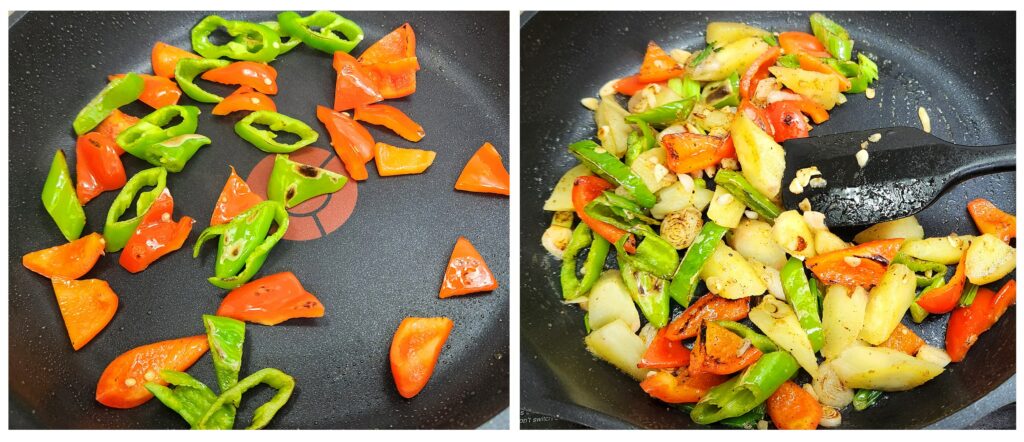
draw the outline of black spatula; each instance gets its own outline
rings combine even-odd
[[[783,143],[786,154],[786,166],[782,184],[783,204],[788,209],[795,209],[804,198],[809,199],[812,210],[824,213],[829,227],[866,225],[910,216],[928,206],[947,185],[975,174],[1015,168],[1015,144],[997,146],[971,147],[951,144],[916,128],[897,127],[888,129],[872,130],[790,140]],[[827,185],[817,188],[808,186],[795,195],[789,188],[798,171],[811,166],[817,167]],[[855,155],[861,150],[861,144],[880,135],[880,139],[867,145],[868,160],[862,169]]]

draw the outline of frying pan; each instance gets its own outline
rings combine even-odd
[[[294,320],[273,327],[247,326],[242,375],[273,366],[295,376],[298,388],[270,425],[274,428],[475,428],[508,407],[508,198],[456,191],[452,188],[463,166],[485,141],[491,141],[508,159],[508,22],[505,13],[355,12],[343,14],[359,23],[367,36],[355,54],[406,21],[417,31],[420,64],[417,93],[392,103],[423,125],[428,136],[415,147],[438,151],[435,163],[422,175],[371,179],[346,185],[357,189],[355,209],[343,226],[325,236],[306,241],[283,241],[274,248],[259,276],[290,270],[326,305],[326,315],[320,319]],[[105,366],[121,353],[142,344],[203,333],[201,314],[215,312],[225,292],[205,282],[212,273],[216,252],[208,246],[197,260],[189,252],[208,220],[232,164],[244,178],[267,156],[233,133],[233,125],[242,115],[212,116],[210,105],[201,105],[199,132],[215,140],[196,154],[183,172],[168,177],[178,216],[187,214],[198,220],[184,248],[161,259],[142,273],[130,275],[116,263],[117,255],[105,256],[86,277],[107,280],[120,298],[119,311],[107,328],[79,352],[72,352],[49,281],[21,267],[21,255],[64,241],[38,199],[49,163],[58,147],[73,157],[74,139],[70,124],[79,109],[102,88],[109,73],[150,72],[150,51],[156,40],[189,49],[189,31],[207,12],[107,12],[103,13],[31,13],[11,19],[11,81],[10,152],[9,373],[11,427],[20,428],[186,428],[184,420],[155,400],[131,410],[108,409],[94,400],[96,382]],[[413,400],[402,399],[395,390],[387,359],[391,338],[400,321],[407,316],[448,316],[456,322],[429,385]],[[334,155],[326,132],[315,116],[316,104],[332,105],[334,80],[330,56],[301,45],[272,64],[279,72],[280,93],[273,98],[281,112],[304,121],[321,133],[315,145]],[[493,293],[443,300],[436,296],[451,251],[459,235],[466,236],[484,257],[501,284]],[[116,192],[107,192],[87,205],[88,231],[101,231],[105,214]],[[245,395],[237,426],[247,424],[253,410],[273,394],[268,388]],[[207,354],[188,371],[209,385],[215,385],[211,359]],[[369,127],[376,140],[404,147],[414,146],[382,128]],[[227,18],[260,21],[275,19],[274,12],[220,13]],[[124,161],[129,174],[152,166],[125,154]],[[123,110],[138,117],[152,111],[137,102]],[[218,94],[229,94],[232,88],[203,84]],[[314,236],[333,219],[329,217],[312,230]],[[331,205],[325,197],[309,210]]]
[[[808,12],[643,12],[589,12],[581,13],[537,13],[524,24],[521,35],[521,138],[523,158],[534,158],[522,165],[521,234],[521,401],[523,409],[593,427],[610,428],[694,428],[687,414],[648,397],[633,380],[589,355],[584,346],[583,311],[562,305],[557,275],[560,262],[550,257],[539,242],[551,219],[542,209],[543,201],[563,172],[577,162],[565,149],[570,142],[594,136],[592,113],[579,104],[581,98],[593,96],[606,81],[632,74],[641,63],[648,40],[655,40],[665,48],[703,48],[705,25],[711,21],[740,21],[772,30],[809,30]],[[1014,39],[1014,13],[909,13],[837,12],[827,14],[846,28],[856,41],[855,50],[868,52],[879,64],[880,74],[874,101],[858,95],[832,113],[832,118],[814,130],[815,135],[904,125],[918,127],[917,106],[927,107],[935,136],[962,145],[993,145],[1013,142],[1015,131]],[[879,404],[862,412],[844,412],[842,428],[917,428],[929,426],[966,426],[974,420],[942,421],[981,399],[1004,383],[1002,404],[1014,401],[1015,347],[1015,311],[1013,307],[997,325],[984,334],[964,362],[950,365],[941,376],[912,391],[887,395]],[[965,209],[968,200],[983,196],[1008,211],[1015,211],[1015,171],[981,176],[952,186],[932,205],[917,215],[928,235],[977,232]],[[942,346],[946,316],[932,316],[914,330],[932,345]],[[848,238],[852,231],[836,232]]]

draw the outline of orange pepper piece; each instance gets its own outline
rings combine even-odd
[[[418,174],[424,172],[432,163],[436,156],[436,152],[427,150],[399,148],[382,142],[377,142],[374,156],[378,172],[380,176],[390,176],[414,174]]]
[[[160,375],[161,370],[185,371],[199,359],[209,348],[206,334],[158,342],[137,347],[122,354],[113,360],[104,370],[97,384],[96,400],[107,407],[123,409],[136,407],[150,400],[154,396],[143,386],[149,382],[167,385]]]
[[[876,285],[899,250],[905,239],[887,239],[868,242],[857,246],[835,251],[810,258],[805,261],[806,265],[815,275],[818,279],[827,285],[861,286],[867,288]],[[846,258],[857,258],[855,266],[848,263]]]
[[[741,337],[719,325],[709,322],[704,322],[703,326],[699,328],[696,341],[691,354],[689,369],[691,375],[702,373],[709,373],[723,375],[735,373],[754,363],[762,356],[762,352],[754,346],[747,344],[747,348],[741,354],[745,342]]]
[[[233,112],[244,110],[250,111],[265,110],[276,112],[276,105],[270,97],[247,86],[243,86],[225,98],[214,107],[212,111],[213,115],[227,115]]]
[[[69,243],[29,253],[23,256],[22,265],[30,270],[48,278],[79,279],[91,270],[100,257],[104,255],[105,241],[102,235],[94,232]]]
[[[927,343],[907,327],[900,323],[888,338],[878,346],[896,350],[907,354],[913,356],[917,353],[920,348]]]
[[[349,54],[339,51],[334,54],[333,66],[337,73],[336,78],[335,98],[333,109],[337,111],[344,111],[360,106],[380,101],[384,98],[377,89],[375,80],[367,72],[365,68],[361,65]]]
[[[345,113],[337,112],[323,106],[317,106],[317,117],[326,127],[329,133],[332,146],[344,164],[350,178],[359,181],[368,179],[368,172],[365,165],[368,160],[373,158],[373,151],[375,147],[371,136],[365,129]],[[369,148],[370,152],[363,152],[365,148]],[[370,142],[369,146],[366,145],[368,140]]]
[[[949,317],[945,342],[946,350],[950,357],[952,362],[961,362],[971,347],[976,344],[981,334],[989,330],[1015,301],[1016,295],[1016,285],[1015,280],[1009,280],[997,293],[983,287],[979,288],[974,301],[969,307],[957,307]]]
[[[780,429],[801,429],[808,430],[817,428],[822,418],[823,412],[821,405],[811,394],[792,381],[786,381],[768,398],[766,410],[776,427]]]
[[[729,376],[704,373],[693,375],[682,369],[676,376],[667,371],[659,371],[643,380],[640,384],[641,388],[652,397],[667,403],[695,403],[699,401],[714,387],[728,380]]]
[[[233,318],[238,320],[272,326],[294,318],[318,318],[324,315],[324,306],[314,295],[306,291],[292,272],[282,272],[252,281],[232,291],[225,297],[217,311],[217,315]]]
[[[98,279],[78,280],[69,280],[61,278],[54,278],[52,283],[61,313],[64,322],[73,348],[77,351],[89,342],[108,325],[117,310],[118,298],[107,282]]]
[[[456,243],[450,258],[439,294],[439,298],[445,298],[495,290],[498,286],[498,283],[482,257],[469,240],[460,236]]]
[[[174,204],[169,189],[165,188],[148,210],[134,233],[129,239],[119,257],[119,264],[131,273],[137,273],[144,270],[157,259],[181,248],[191,232],[194,220],[188,216],[184,216],[177,222],[173,221],[172,216]]]
[[[585,211],[586,206],[605,191],[615,189],[612,184],[597,176],[581,176],[574,181],[571,195],[573,206],[578,217],[596,233],[614,245],[627,232],[612,225],[595,219],[589,216]],[[636,241],[633,235],[629,233],[629,237],[625,242],[624,249],[630,253],[635,253]]]
[[[668,325],[666,335],[668,339],[681,340],[696,337],[702,323],[707,321],[722,320],[738,321],[746,318],[749,312],[749,298],[745,298],[734,300],[725,299],[711,293],[708,293],[692,304],[678,316]]]
[[[85,204],[105,191],[118,189],[124,186],[127,180],[125,171],[118,152],[120,148],[112,138],[98,132],[90,132],[78,138],[76,145],[76,193],[81,204]]]
[[[1001,210],[988,200],[982,198],[978,198],[968,203],[967,207],[972,218],[979,229],[982,233],[989,233],[993,234],[1003,241],[1009,243],[1009,240],[1016,237],[1016,217]]]
[[[637,364],[638,368],[660,369],[686,367],[690,362],[691,358],[691,352],[679,341],[666,338],[667,327],[660,328],[655,337],[642,356],[641,361]]]
[[[371,124],[384,126],[393,131],[404,139],[414,142],[420,141],[425,135],[423,128],[417,123],[400,110],[392,106],[384,104],[370,104],[372,105],[360,106],[355,109],[353,118],[358,121],[363,121]]]
[[[681,76],[686,70],[681,66],[658,45],[653,41],[649,41],[639,75],[638,80],[644,83],[658,82]]]
[[[165,77],[153,75],[137,74],[144,79],[144,88],[138,100],[155,109],[177,104],[183,92],[178,87],[177,83]],[[108,80],[112,81],[123,77],[127,74],[116,74],[108,76]]]
[[[210,224],[212,226],[229,222],[235,216],[263,201],[263,198],[253,193],[247,183],[240,177],[236,173],[234,168],[229,165],[231,172],[228,179],[224,186],[215,206],[211,219]]]
[[[774,66],[776,61],[780,55],[780,49],[777,47],[770,47],[753,62],[743,74],[740,81],[740,97],[745,100],[749,99],[754,93],[759,82],[768,76],[770,67]]]
[[[723,159],[735,154],[735,150],[731,141],[731,137],[726,139],[711,136],[689,133],[673,133],[663,137],[661,141],[666,150],[668,169],[676,173],[688,173],[708,168],[717,164]]]
[[[442,348],[448,337],[454,324],[452,320],[446,317],[424,318],[408,317],[403,320],[396,331],[391,344],[389,355],[391,370],[396,386],[401,396],[408,399],[417,395],[426,385],[432,375]]]
[[[415,52],[416,40],[414,32],[410,24],[406,23],[401,26],[376,42],[361,54],[358,60],[372,79],[384,99],[398,98],[410,95],[416,91],[416,73],[420,68]]]
[[[358,59],[359,63],[377,63],[391,61],[404,58],[415,57],[416,38],[413,29],[409,23],[405,23],[374,43],[362,53]]]
[[[98,125],[95,131],[100,133],[108,137],[112,140],[116,140],[117,136],[124,130],[132,126],[138,122],[139,118],[126,114],[116,108],[111,114]],[[125,151],[115,143],[114,145],[119,156]]]
[[[852,86],[851,81],[846,77],[828,65],[822,62],[818,58],[804,52],[798,52],[797,56],[801,69],[825,74],[834,75],[839,81],[839,88],[841,92],[849,90]]]
[[[170,79],[174,78],[174,70],[177,63],[181,58],[203,58],[198,55],[177,47],[160,42],[157,42],[152,49],[151,60],[154,73],[158,76]]]
[[[202,79],[222,84],[247,86],[261,93],[272,95],[278,93],[278,86],[276,82],[277,71],[268,64],[249,61],[237,61],[223,67],[210,70],[205,72],[201,75]]]
[[[490,142],[485,142],[476,152],[463,169],[455,185],[455,189],[472,192],[492,193],[504,195],[510,195],[510,175],[503,165],[500,155]]]
[[[823,45],[814,35],[807,33],[806,32],[783,32],[778,34],[778,41],[780,48],[787,54],[793,54],[803,52],[816,57],[823,58],[830,58],[831,56]]]

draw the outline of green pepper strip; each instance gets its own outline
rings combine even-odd
[[[290,153],[315,142],[320,135],[304,122],[276,112],[261,110],[251,113],[237,123],[234,127],[236,134],[264,152],[273,153]],[[292,144],[283,144],[275,141],[277,131],[283,131],[297,135],[301,139]],[[266,125],[270,130],[258,129],[254,124]]]
[[[691,419],[696,423],[706,425],[725,419],[744,415],[765,401],[781,385],[795,375],[799,366],[793,357],[784,351],[777,351],[764,355],[739,375],[713,388],[699,401],[690,414]]]
[[[874,61],[873,61],[862,53],[858,53],[859,69],[857,76],[851,79],[851,87],[846,93],[859,93],[865,91],[869,85],[879,78],[878,75],[878,68]]]
[[[621,221],[612,207],[601,199],[608,195],[602,195],[589,203],[584,209],[585,214],[597,220],[604,222],[627,231],[644,239],[636,247],[633,264],[639,269],[653,274],[660,278],[668,278],[675,270],[679,262],[678,252],[673,246],[662,238],[647,224],[638,217],[627,214],[626,221]]]
[[[689,77],[686,77],[681,79],[677,77],[675,78],[669,79],[667,85],[671,89],[683,99],[700,96],[701,86],[699,82]]]
[[[76,193],[75,182],[71,177],[65,155],[62,150],[57,150],[46,179],[41,196],[44,207],[56,223],[63,236],[69,241],[78,240],[86,223],[86,216]]]
[[[275,21],[267,21],[259,23],[278,33],[280,38],[282,38],[281,43],[280,51],[278,55],[282,55],[290,51],[303,42],[299,39],[291,36],[282,30],[279,23]],[[287,40],[283,39],[287,36]]]
[[[194,134],[198,126],[198,116],[200,112],[198,107],[192,106],[170,105],[159,109],[147,115],[120,133],[116,138],[117,144],[132,155],[147,161],[147,149],[154,145],[182,135]],[[164,128],[176,117],[182,117],[182,122],[176,125]]]
[[[196,58],[181,58],[177,63],[174,71],[175,79],[182,91],[188,96],[194,100],[205,103],[220,103],[224,98],[203,89],[195,83],[195,78],[206,71],[227,66],[231,64],[228,60],[223,60],[206,58],[202,59]]]
[[[786,54],[778,58],[776,62],[777,65],[789,68],[796,69],[800,68],[799,60],[796,54]]]
[[[213,59],[225,57],[237,60],[264,62],[268,62],[275,59],[280,52],[281,46],[280,35],[269,27],[258,24],[242,21],[227,20],[217,15],[209,15],[202,20],[191,30],[191,40],[194,51],[206,58]],[[226,32],[234,38],[231,42],[218,46],[209,41],[209,36],[221,27],[225,28]]]
[[[766,403],[763,402],[750,411],[740,416],[724,419],[718,422],[723,426],[740,429],[754,429],[759,421],[764,420],[766,409]]]
[[[145,149],[143,154],[146,161],[153,165],[165,167],[169,172],[176,173],[182,171],[185,165],[200,148],[211,143],[211,141],[208,137],[197,134],[184,134],[154,144]]]
[[[630,166],[637,157],[641,154],[656,147],[657,145],[657,139],[650,126],[645,122],[641,121],[636,123],[640,130],[639,137],[636,132],[631,132],[627,141],[627,149],[624,160],[626,165]]]
[[[713,108],[718,109],[728,106],[736,107],[740,104],[739,89],[740,76],[738,72],[733,72],[730,76],[725,79],[707,84],[704,88],[704,92],[702,94],[702,98],[705,103],[710,103],[714,99]],[[729,93],[722,98],[712,97],[713,92],[728,87]]]
[[[599,196],[587,204],[589,205],[599,206],[603,209],[599,213],[606,211],[615,216],[626,221],[612,224],[627,226],[622,228],[627,229],[640,223],[644,223],[658,226],[661,222],[647,215],[645,209],[629,199],[609,191],[605,191]]]
[[[237,384],[242,361],[243,345],[245,337],[245,323],[236,319],[211,315],[203,315],[203,321],[207,334],[219,387],[221,391],[225,391]]]
[[[110,81],[77,115],[73,122],[73,128],[78,136],[83,135],[96,127],[116,109],[137,100],[144,89],[144,79],[135,73],[128,73],[123,77]]]
[[[153,167],[139,172],[130,178],[115,199],[108,211],[103,232],[107,252],[116,252],[121,250],[134,233],[142,219],[152,204],[160,195],[166,187],[167,170],[161,167]],[[136,216],[126,220],[119,220],[128,210],[137,193]],[[140,193],[146,186],[153,186],[151,190]]]
[[[163,370],[159,373],[163,379],[170,384],[176,386],[173,389],[153,382],[146,383],[144,387],[166,406],[176,412],[194,429],[199,429],[199,422],[217,399],[217,395],[206,385],[186,373],[168,370]],[[222,407],[211,415],[206,424],[206,429],[233,429],[235,415],[233,407]]]
[[[713,45],[715,42],[707,44],[707,45],[696,57],[692,57],[688,62],[688,67],[695,67],[700,64],[716,50]]]
[[[336,52],[350,52],[365,38],[362,29],[354,22],[340,15],[330,11],[318,11],[306,17],[302,17],[295,12],[287,11],[279,14],[278,19],[282,30],[292,37],[297,38],[310,47],[332,55]],[[340,37],[334,32],[340,32],[345,38]],[[316,31],[312,30],[313,26],[320,29]]]
[[[602,148],[599,152],[600,145],[590,140],[584,140],[569,145],[570,152],[595,173],[617,185],[624,187],[640,206],[647,208],[653,207],[657,200],[655,196],[637,175],[632,172],[630,168],[613,155]]]
[[[288,155],[278,154],[275,159],[274,166],[268,181],[267,190],[268,199],[284,203],[286,208],[290,208],[317,196],[337,192],[346,184],[348,179],[343,175],[327,170],[289,160]]]
[[[916,281],[917,287],[928,287],[932,285],[938,280],[941,284],[945,282],[944,278],[949,269],[946,266],[940,263],[923,260],[911,257],[902,253],[898,253],[891,262],[906,265],[909,269],[915,273],[921,273],[932,272],[932,276],[928,277],[926,276],[916,275]]]
[[[762,36],[762,40],[764,41],[771,46],[779,46],[779,44],[776,38],[773,34],[766,34]]]
[[[214,277],[208,279],[210,283],[220,288],[230,290],[238,287],[249,281],[258,271],[266,259],[270,251],[284,235],[287,230],[289,221],[288,214],[283,205],[276,201],[269,200],[261,202],[235,217],[228,223],[209,227],[202,232],[195,245],[193,257],[197,257],[205,241],[219,235],[223,237],[218,242],[218,254]],[[277,229],[272,235],[268,235],[272,220],[279,224]]]
[[[747,179],[737,172],[729,170],[721,170],[715,175],[714,180],[717,185],[721,186],[736,198],[741,201],[760,216],[769,220],[773,220],[782,213],[781,209],[762,193],[751,185]]]
[[[845,61],[851,58],[854,43],[849,37],[849,35],[843,27],[819,13],[814,13],[809,16],[812,31],[816,38],[824,45],[828,52],[838,59]]]
[[[979,286],[968,281],[965,283],[961,298],[958,303],[959,307],[969,307],[973,303],[978,291]]]
[[[926,287],[915,297],[915,301],[910,306],[910,311],[912,319],[915,323],[921,323],[930,314],[915,302],[930,291],[942,286],[947,282],[941,277],[935,279],[930,285]]]
[[[626,121],[633,123],[637,123],[641,121],[654,125],[663,125],[677,121],[682,121],[687,119],[692,111],[696,101],[696,97],[690,97],[662,105],[649,110],[626,117]]]
[[[673,276],[668,290],[671,297],[683,307],[688,307],[696,288],[700,270],[716,249],[728,229],[710,221],[705,223],[692,244],[687,250]]]
[[[222,393],[210,407],[199,421],[198,426],[204,429],[209,428],[210,421],[219,410],[226,404],[231,404],[237,407],[240,403],[243,393],[261,383],[267,385],[279,391],[270,400],[255,410],[252,423],[247,429],[253,430],[265,427],[284,404],[288,401],[295,386],[294,378],[274,368],[264,368],[240,381],[235,385]]]
[[[874,405],[878,399],[882,396],[883,392],[882,391],[862,389],[858,389],[854,396],[853,403],[855,410],[862,411]]]
[[[728,330],[751,342],[751,344],[763,353],[768,353],[780,350],[778,346],[769,338],[740,323],[733,321],[720,320],[712,322]]]
[[[571,300],[588,293],[596,282],[603,268],[610,246],[609,242],[599,235],[592,235],[591,228],[581,221],[575,229],[563,255],[563,261],[561,269],[560,280],[564,300]],[[583,265],[583,280],[577,278],[576,268],[577,256],[580,251],[589,245],[590,249]]]
[[[617,256],[622,278],[633,300],[650,323],[657,328],[661,328],[667,325],[670,311],[670,299],[665,288],[667,282],[648,272],[637,269],[636,259],[628,254],[624,248],[624,243],[628,237],[624,235],[615,245],[617,252]]]
[[[800,259],[792,257],[785,264],[780,273],[783,288],[788,302],[795,312],[799,323],[806,333],[814,351],[818,351],[824,345],[824,340],[821,320],[818,311],[818,298],[812,291],[804,270],[804,264]]]

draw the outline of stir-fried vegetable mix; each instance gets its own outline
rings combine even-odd
[[[693,422],[745,428],[765,427],[767,418],[781,430],[840,426],[843,413],[854,413],[876,403],[885,393],[913,389],[941,374],[948,363],[962,361],[968,351],[1015,301],[1015,280],[1004,283],[997,292],[982,286],[1000,281],[1015,269],[1015,218],[980,198],[967,207],[982,235],[929,237],[914,217],[874,225],[847,242],[827,229],[824,215],[801,203],[800,211],[779,207],[786,152],[779,142],[804,137],[852,94],[874,95],[871,84],[878,79],[878,67],[865,53],[854,53],[854,41],[841,25],[820,14],[810,15],[810,32],[773,32],[738,23],[709,23],[706,46],[693,53],[677,49],[667,52],[651,41],[638,74],[609,82],[596,98],[581,101],[594,112],[598,141],[582,140],[567,148],[581,162],[563,175],[543,208],[555,214],[541,242],[561,263],[562,298],[585,310],[586,346],[594,355],[633,377],[650,396],[667,403],[686,404]],[[944,349],[925,342],[902,322],[950,313]],[[613,247],[618,269],[605,269],[605,258]],[[796,185],[815,185],[809,174]]]

